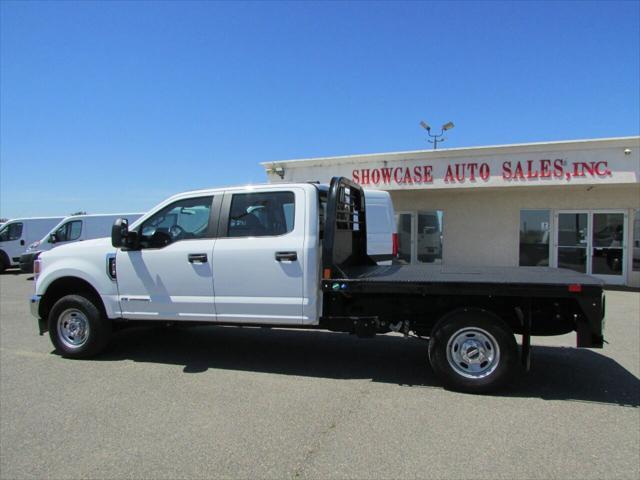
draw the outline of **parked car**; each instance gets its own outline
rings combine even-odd
[[[114,221],[118,218],[127,218],[128,222],[133,222],[142,216],[142,213],[128,213],[123,214],[108,214],[74,215],[65,218],[43,237],[41,239],[31,243],[24,253],[20,257],[20,267],[22,272],[29,273],[33,273],[33,263],[40,253],[68,243],[109,236]]]
[[[41,238],[45,234],[54,226],[60,222],[63,217],[35,217],[31,218],[18,218],[7,221],[0,229],[0,273],[7,268],[19,265],[21,255],[29,244]]]

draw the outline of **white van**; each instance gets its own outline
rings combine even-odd
[[[394,207],[389,193],[385,191],[364,189],[365,195],[367,223],[367,252],[369,256],[379,264],[391,264],[392,260],[398,255],[398,243],[397,228],[394,219]]]
[[[22,254],[29,244],[39,239],[45,234],[54,226],[60,222],[64,217],[40,217],[38,218],[18,218],[7,221],[0,229],[0,272],[4,271],[6,268],[18,265]]]
[[[26,250],[21,256],[19,261],[21,270],[26,273],[33,273],[33,263],[40,253],[50,250],[57,246],[79,241],[97,238],[106,237],[111,234],[111,228],[115,220],[119,218],[127,218],[129,222],[133,222],[143,215],[142,213],[126,213],[122,214],[107,214],[75,215],[64,218],[38,240],[30,244]]]

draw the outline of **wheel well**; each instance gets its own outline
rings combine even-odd
[[[0,262],[5,262],[3,263],[7,266],[10,266],[11,263],[7,253],[4,250],[0,249]]]
[[[437,298],[426,307],[419,310],[425,312],[424,316],[415,318],[413,324],[413,330],[420,335],[425,336],[431,336],[431,332],[448,319],[454,316],[461,314],[479,313],[479,314],[492,316],[497,318],[504,322],[514,333],[518,332],[519,326],[515,311],[515,307],[519,304],[511,299],[504,299],[484,297],[474,297],[456,298],[448,296]]]
[[[436,322],[432,330],[435,331],[440,325],[444,323],[449,319],[456,316],[461,315],[478,314],[490,317],[493,317],[499,320],[504,322],[507,326],[511,328],[508,321],[507,321],[494,311],[487,309],[479,307],[473,306],[468,306],[466,307],[462,307],[456,308],[443,314]]]
[[[106,311],[104,305],[100,296],[93,286],[86,281],[77,277],[64,277],[56,280],[48,287],[44,294],[40,303],[39,314],[42,319],[47,320],[51,309],[56,302],[64,296],[72,294],[81,295],[92,301],[104,316],[106,316]]]

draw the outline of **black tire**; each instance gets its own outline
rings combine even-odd
[[[486,393],[494,391],[507,384],[518,369],[518,350],[514,335],[506,323],[496,315],[483,310],[465,309],[447,315],[435,326],[430,339],[428,354],[432,368],[447,389],[469,393]]]
[[[49,314],[48,321],[50,338],[57,351],[63,356],[69,358],[88,358],[96,355],[102,351],[109,342],[112,331],[110,320],[104,317],[101,311],[93,300],[81,295],[68,295],[59,299],[54,305]]]

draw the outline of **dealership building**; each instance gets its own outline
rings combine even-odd
[[[334,176],[345,176],[365,187],[389,191],[394,203],[399,241],[399,262],[478,266],[548,266],[568,268],[598,276],[609,284],[640,287],[640,136],[628,137],[383,153],[267,162],[263,164],[270,182],[327,182]]]

